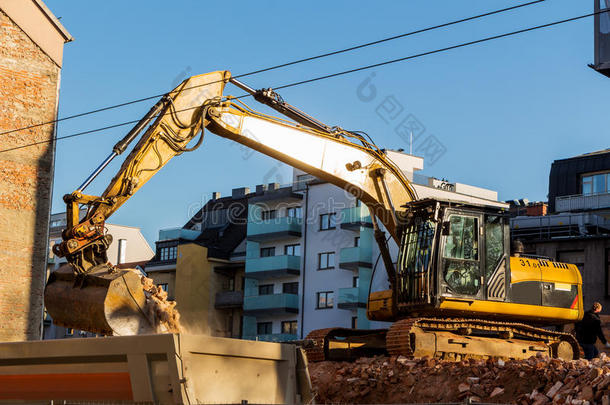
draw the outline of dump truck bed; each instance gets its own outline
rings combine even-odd
[[[4,343],[0,343],[0,403],[32,402],[50,400],[154,402],[168,404],[213,403],[263,403],[272,404],[309,402],[311,389],[306,363],[301,350],[293,345],[183,334],[152,335],[73,339]]]

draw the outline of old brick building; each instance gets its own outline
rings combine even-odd
[[[45,265],[55,145],[51,141],[54,135],[54,125],[48,125],[12,132],[7,131],[55,119],[57,114],[58,95],[64,43],[73,39],[41,0],[0,0],[0,247],[0,315],[0,341],[11,341],[39,339],[41,334],[42,296],[45,279]]]

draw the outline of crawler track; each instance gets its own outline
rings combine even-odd
[[[552,331],[522,323],[504,322],[474,319],[410,318],[395,322],[388,331],[376,331],[370,334],[372,343],[375,337],[385,334],[385,349],[389,355],[402,355],[408,357],[428,356],[456,360],[468,358],[502,357],[507,358],[526,358],[540,352],[551,356],[566,359],[575,359],[579,357],[579,346],[572,334]],[[310,361],[333,360],[333,342],[349,338],[351,330],[342,328],[329,328],[312,331],[308,336],[314,343],[307,353]],[[361,330],[353,330],[354,336],[358,336],[360,342],[366,344],[366,337]],[[354,354],[362,355],[367,352],[365,346],[361,346]],[[494,352],[488,352],[484,347],[493,347]],[[345,360],[345,351],[341,355]]]

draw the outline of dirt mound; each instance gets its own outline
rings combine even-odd
[[[461,402],[467,400],[474,402],[513,403],[522,405],[565,404],[581,405],[592,404],[610,405],[610,357],[603,356],[590,362],[586,360],[565,361],[543,357],[533,357],[527,360],[465,360],[461,362],[451,362],[426,358],[413,361],[404,357],[386,357],[362,358],[353,363],[341,362],[330,362],[310,363],[309,367],[317,403],[388,403]]]
[[[147,306],[148,312],[147,316],[156,329],[156,333],[180,333],[182,329],[180,325],[180,315],[176,308],[176,302],[167,300],[167,293],[160,287],[155,285],[152,279],[142,276],[141,280],[147,301]]]

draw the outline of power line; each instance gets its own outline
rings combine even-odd
[[[557,21],[510,32],[463,43],[426,52],[364,66],[339,72],[274,87],[275,90],[292,87],[335,77],[373,68],[395,63],[463,47],[503,38],[539,29],[546,28],[582,19],[610,11],[608,8],[596,12]],[[117,124],[60,137],[56,137],[51,140],[46,140],[2,150],[1,149],[0,153],[20,149],[38,144],[51,142],[57,140],[65,139],[110,129],[139,122],[139,120],[134,120]],[[175,113],[199,108],[201,106],[196,106],[174,111]],[[239,99],[252,96],[250,94],[246,94],[239,96],[230,99]],[[152,117],[155,118],[162,114]]]
[[[485,17],[544,2],[546,0],[537,0],[517,5],[449,22],[417,30],[350,47],[284,63],[234,76],[236,78],[245,77],[278,69],[310,61],[340,54],[356,50],[413,35],[430,31]],[[0,134],[2,135],[60,122],[122,107],[158,98],[170,93],[162,93],[96,109],[64,117],[49,121],[2,132]],[[218,80],[212,82],[183,89],[186,90],[198,87],[214,84],[223,81]]]
[[[578,20],[609,11],[610,9],[605,9],[598,12],[588,14],[557,21],[506,33],[488,37],[451,46],[430,51],[390,60],[378,63],[326,75],[291,83],[273,88],[276,90],[296,86],[321,80],[356,72],[382,66],[442,52],[502,38],[540,29]]]

